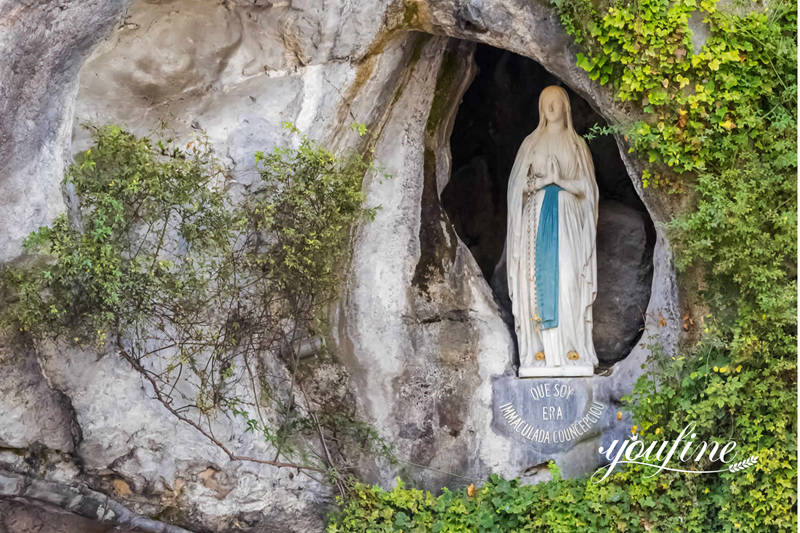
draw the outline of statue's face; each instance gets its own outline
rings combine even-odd
[[[563,123],[564,117],[564,106],[562,100],[555,95],[551,95],[545,99],[543,108],[544,114],[549,124],[559,124]]]

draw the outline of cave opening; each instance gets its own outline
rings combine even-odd
[[[549,85],[562,85],[569,95],[575,130],[586,139],[592,155],[600,195],[596,249],[598,282],[596,298],[593,307],[593,339],[601,367],[608,367],[627,356],[639,340],[644,329],[645,313],[649,302],[653,273],[653,253],[656,235],[652,220],[632,184],[612,135],[586,136],[594,126],[607,126],[605,120],[583,99],[538,63],[528,58],[479,43],[474,52],[477,73],[464,95],[457,112],[450,140],[452,162],[450,179],[441,194],[442,205],[460,239],[466,244],[491,287],[504,319],[513,332],[513,318],[510,310],[503,253],[506,233],[507,202],[506,197],[508,178],[518,149],[523,140],[538,124],[538,101],[540,92]]]

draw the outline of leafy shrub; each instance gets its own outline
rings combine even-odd
[[[659,370],[636,385],[632,410],[646,437],[674,438],[688,421],[694,421],[701,432],[737,440],[743,455],[759,455],[759,464],[751,473],[710,476],[659,475],[672,480],[666,495],[674,503],[687,491],[695,493],[695,508],[703,511],[696,521],[701,530],[794,530],[796,526],[796,305],[796,96],[796,6],[788,2],[753,3],[719,9],[715,2],[646,0],[633,3],[615,2],[599,10],[582,1],[583,20],[572,19],[573,31],[586,45],[586,55],[579,55],[579,63],[592,78],[612,85],[619,100],[639,102],[645,119],[626,127],[634,149],[654,164],[643,175],[644,187],[651,181],[676,191],[694,188],[695,204],[667,224],[679,272],[693,266],[702,272],[701,296],[710,309],[699,344],[680,356],[659,360]],[[694,54],[688,19],[693,15],[704,23],[709,34],[700,50]],[[570,18],[570,11],[559,1],[563,18]],[[670,175],[662,170],[669,166],[678,172]]]
[[[321,458],[295,446],[293,438],[306,431],[325,442],[324,420],[331,419],[321,402],[315,403],[306,395],[298,362],[300,348],[324,334],[324,313],[340,287],[352,224],[374,213],[362,207],[361,177],[372,168],[370,162],[354,152],[338,157],[302,136],[297,149],[283,148],[255,155],[259,177],[239,203],[232,203],[228,190],[230,181],[202,138],[180,147],[163,140],[154,143],[112,126],[93,128],[94,146],[79,155],[64,179],[78,200],[71,217],[64,215],[27,238],[28,261],[2,269],[3,288],[11,303],[2,312],[2,324],[22,341],[38,344],[48,340],[117,353],[148,381],[156,398],[178,419],[194,427],[233,458],[284,466],[283,460],[314,470],[333,468],[331,454]],[[277,449],[271,458],[241,457],[213,435],[211,421],[217,416],[243,416],[248,430],[260,432]],[[341,436],[348,429],[340,414],[331,430]],[[359,439],[364,436],[364,428],[354,423]],[[244,398],[242,387],[250,390],[252,400]]]
[[[357,484],[348,500],[343,503],[342,509],[331,515],[327,533],[372,532],[439,532],[444,533],[465,532],[546,532],[565,533],[577,531],[645,531],[645,526],[632,512],[632,495],[615,485],[599,486],[583,480],[562,480],[557,467],[550,463],[553,480],[535,485],[526,485],[494,475],[480,488],[470,487],[452,491],[446,488],[437,498],[427,491],[407,489],[399,478],[393,491],[385,491],[377,487]]]

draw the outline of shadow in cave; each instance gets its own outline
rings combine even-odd
[[[521,141],[538,126],[538,100],[540,92],[548,85],[562,85],[569,94],[575,130],[585,136],[593,125],[605,126],[606,122],[583,100],[535,61],[512,53],[485,45],[478,45],[473,56],[479,71],[463,98],[456,117],[450,141],[452,156],[451,178],[441,195],[442,204],[462,241],[467,245],[492,289],[506,322],[513,331],[503,254],[506,230],[506,195],[508,178]],[[601,135],[587,141],[593,158],[596,178],[600,194],[597,241],[598,292],[593,308],[593,338],[600,364],[607,367],[628,355],[642,335],[650,294],[653,271],[654,226],[628,175],[612,135]]]

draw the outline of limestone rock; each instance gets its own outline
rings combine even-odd
[[[2,429],[0,433],[0,447],[22,450],[35,445],[71,453],[74,449],[74,440],[80,439],[79,428],[75,423],[69,398],[50,386],[35,355],[26,351],[13,351],[7,346],[0,346],[0,368],[5,369],[0,374],[0,398],[2,398]]]
[[[51,3],[22,2],[3,0],[0,4],[0,53],[4,59],[0,63],[0,134],[0,218],[3,222],[0,234],[0,261],[7,261],[19,256],[23,239],[32,231],[48,223],[65,208],[60,185],[66,163],[71,155],[68,148],[80,67],[94,46],[110,30],[127,3],[123,0],[60,1],[57,6]]]
[[[652,250],[644,217],[642,213],[613,200],[605,200],[600,203],[597,237],[598,261],[598,291],[593,311],[593,338],[598,357],[602,364],[610,365],[626,356],[639,338],[644,327],[652,280]]]
[[[64,512],[59,509],[52,507],[48,508],[36,505],[27,505],[12,500],[0,501],[0,526],[5,533],[29,533],[34,531],[45,533],[72,533],[79,531],[86,533],[136,533],[126,529],[119,529],[111,524],[101,524],[74,514]]]

